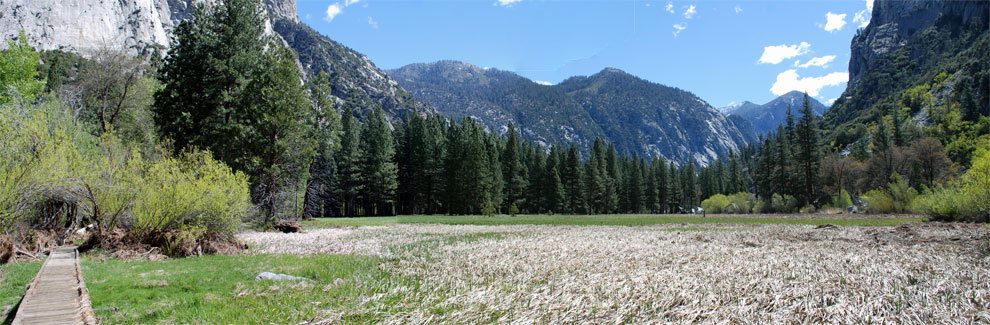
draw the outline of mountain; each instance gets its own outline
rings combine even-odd
[[[0,0],[0,35],[6,39],[16,38],[23,29],[30,44],[39,50],[61,50],[89,56],[102,47],[116,47],[135,55],[150,55],[158,50],[162,54],[169,48],[172,30],[183,20],[191,17],[197,4],[210,3],[214,0],[115,0],[111,1],[77,0]],[[264,0],[268,16],[266,27],[269,33],[277,35],[297,53],[305,78],[309,79],[324,71],[329,75],[338,104],[350,103],[363,116],[372,107],[381,105],[391,120],[409,113],[433,114],[436,110],[414,98],[365,56],[334,41],[301,23],[298,18],[295,0]],[[4,41],[0,48],[7,47]]]
[[[686,91],[649,82],[611,67],[591,76],[570,78],[556,85],[542,85],[511,72],[481,68],[464,62],[443,61],[429,64],[412,64],[387,72],[416,97],[435,106],[442,115],[459,119],[466,116],[474,117],[492,130],[504,132],[508,123],[513,123],[525,137],[546,145],[571,141],[586,152],[596,137],[613,142],[620,152],[648,157],[658,155],[680,162],[695,161],[701,164],[710,163],[719,155],[738,150],[753,136],[742,133],[737,125],[698,97]]]
[[[850,79],[844,92],[824,116],[824,126],[828,129],[843,131],[831,133],[829,140],[837,140],[836,145],[841,147],[853,142],[865,135],[866,125],[889,113],[895,108],[909,107],[916,118],[922,122],[927,111],[903,100],[910,89],[930,94],[939,103],[958,102],[973,120],[976,115],[990,115],[990,22],[990,1],[920,0],[876,0],[869,26],[858,31],[851,43],[851,56],[849,66]]]
[[[721,109],[722,113],[732,116],[738,116],[744,118],[753,124],[754,132],[759,135],[764,135],[777,129],[779,125],[785,122],[787,108],[792,107],[793,114],[798,114],[803,104],[804,93],[797,91],[792,91],[774,99],[766,104],[760,105],[747,101],[738,105]],[[814,113],[819,116],[825,113],[828,108],[814,98],[809,97],[809,102]]]

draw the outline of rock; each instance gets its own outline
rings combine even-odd
[[[851,214],[856,213],[858,213],[858,209],[857,206],[851,206],[846,208],[846,211]]]
[[[256,276],[256,281],[266,280],[281,281],[303,281],[308,280],[307,278],[288,275],[284,274],[280,274],[268,272],[263,272]]]

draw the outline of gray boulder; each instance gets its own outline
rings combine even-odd
[[[302,281],[307,280],[306,278],[282,274],[278,274],[269,272],[261,272],[256,278],[257,281],[265,280],[284,281]]]

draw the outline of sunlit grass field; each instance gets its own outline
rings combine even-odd
[[[624,214],[620,215],[524,215],[510,216],[506,215],[488,216],[411,215],[407,216],[343,218],[320,218],[302,221],[307,228],[316,228],[340,226],[370,226],[394,224],[436,224],[459,225],[589,225],[638,226],[675,224],[773,224],[818,225],[831,224],[841,226],[895,226],[907,223],[925,221],[923,217],[911,215],[779,215],[772,214],[754,215],[675,215]]]

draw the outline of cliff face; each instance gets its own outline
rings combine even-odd
[[[851,88],[858,82],[866,71],[879,57],[904,47],[918,33],[934,25],[939,18],[958,20],[959,24],[965,26],[973,22],[985,22],[990,14],[990,8],[987,1],[943,1],[921,0],[899,0],[893,1],[877,0],[874,5],[870,24],[854,37],[851,46],[851,57],[849,65],[850,80],[848,84]]]
[[[889,114],[894,109],[904,107],[902,100],[909,89],[931,85],[937,75],[950,76],[943,90],[931,92],[938,102],[957,102],[970,112],[990,112],[990,46],[990,1],[923,0],[876,0],[870,24],[852,39],[849,69],[850,79],[846,89],[824,116],[824,127],[834,131],[827,140],[839,147],[849,144],[866,135],[854,130],[866,130],[866,126]],[[975,113],[969,115],[970,120],[976,118]]]
[[[192,18],[197,4],[213,4],[215,0],[0,0],[0,28],[4,39],[16,38],[22,29],[33,47],[39,50],[60,50],[77,53],[87,57],[104,47],[123,49],[132,55],[146,55],[155,50],[165,50],[169,48],[173,29],[183,20]],[[381,105],[392,120],[408,113],[435,113],[433,109],[412,97],[385,73],[374,65],[367,57],[320,34],[299,21],[295,0],[264,0],[267,11],[266,30],[271,34],[276,34],[297,53],[305,78],[312,78],[322,71],[328,72],[339,103],[352,102],[356,111],[362,114],[372,107]],[[6,48],[6,42],[2,42],[0,48]]]
[[[167,47],[173,24],[170,2],[185,2],[172,0],[131,0],[109,1],[77,0],[0,0],[0,30],[4,39],[16,38],[23,29],[30,44],[40,50],[53,50],[57,49],[79,53],[85,56],[95,52],[98,48],[106,46],[123,48],[133,52],[142,53],[155,47]],[[1,47],[7,47],[5,42]]]

